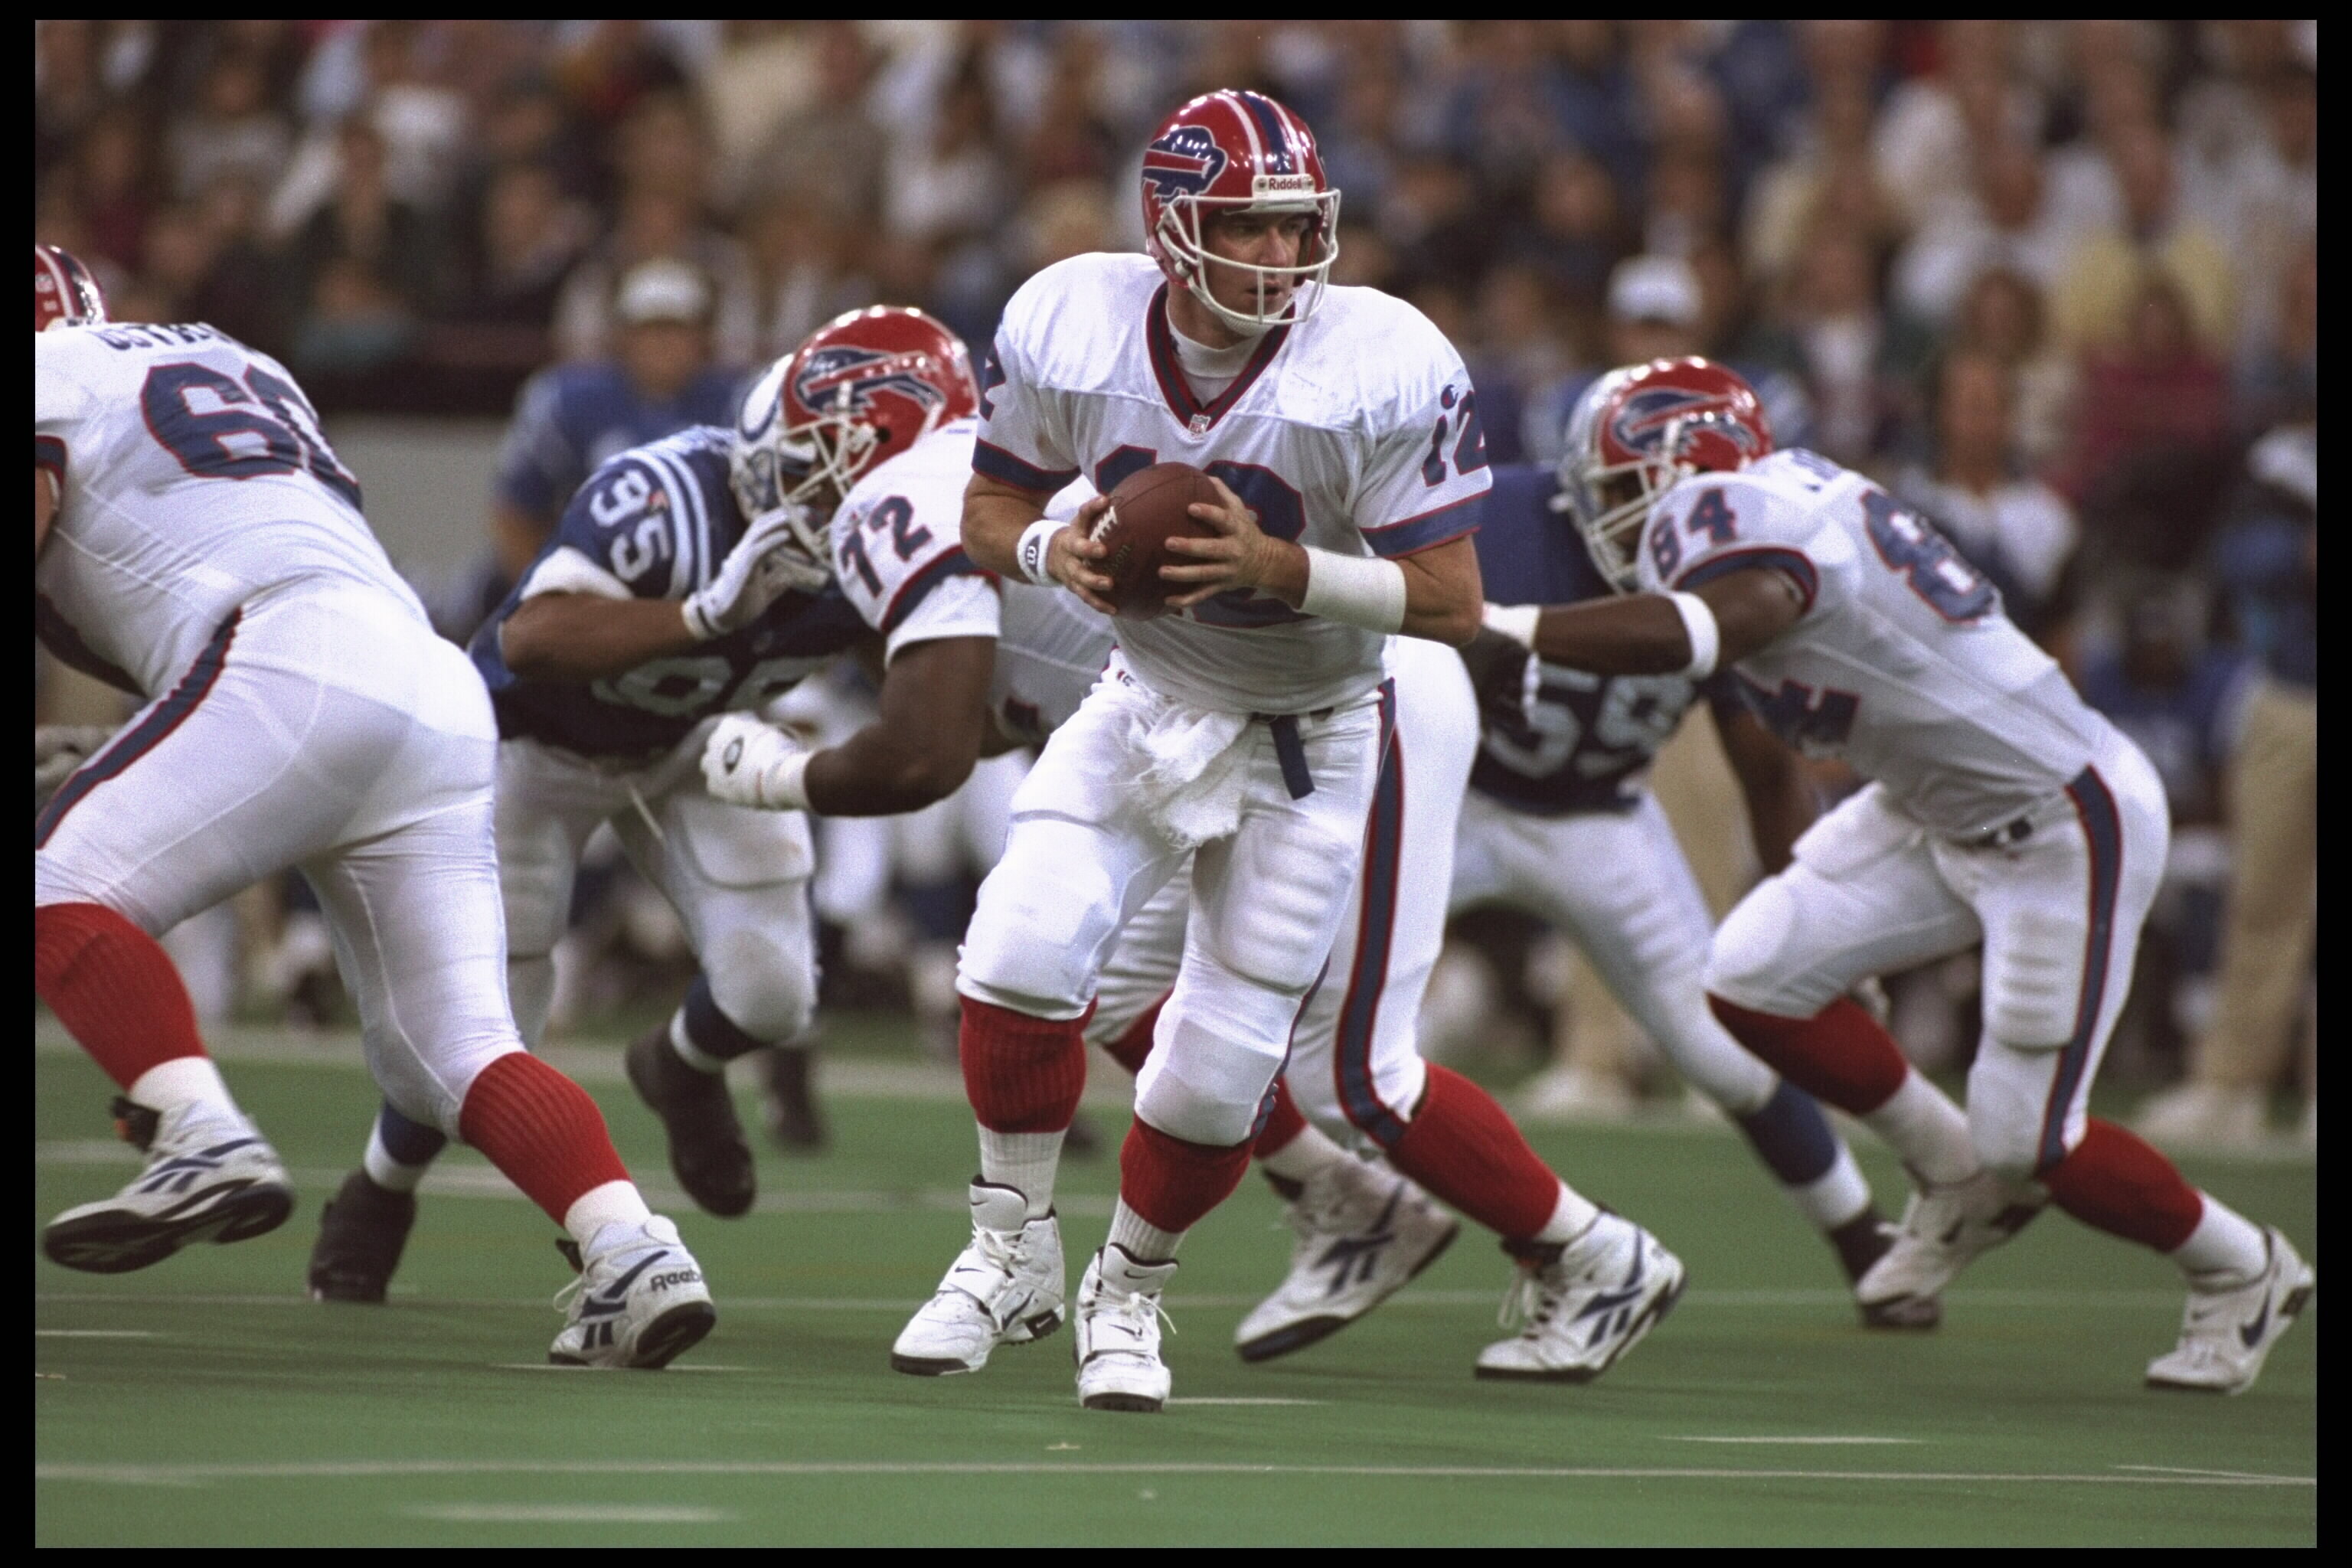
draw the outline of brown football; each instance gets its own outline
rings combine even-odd
[[[1214,537],[1215,528],[1191,516],[1186,508],[1196,502],[1214,502],[1218,500],[1212,479],[1200,469],[1178,461],[1148,466],[1121,481],[1110,494],[1111,506],[1096,523],[1093,537],[1110,550],[1096,569],[1113,580],[1108,597],[1122,618],[1147,619],[1165,613],[1168,594],[1184,592],[1182,585],[1165,583],[1158,574],[1161,564],[1193,564],[1194,559],[1164,550],[1164,541],[1176,534]]]

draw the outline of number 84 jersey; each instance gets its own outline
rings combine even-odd
[[[308,580],[352,582],[390,594],[423,623],[425,615],[361,517],[359,486],[325,441],[310,405],[280,363],[203,324],[109,324],[37,332],[35,349],[36,467],[57,481],[60,507],[37,567],[36,624],[44,641],[69,661],[152,695],[187,666],[231,613],[263,591]]]
[[[1685,590],[1746,567],[1777,568],[1798,587],[1804,607],[1791,629],[1735,667],[1743,698],[1778,735],[1811,754],[1839,756],[1885,788],[1911,816],[1939,831],[1966,837],[2000,826],[2066,786],[2106,741],[2107,723],[2081,700],[2055,663],[2007,619],[1996,592],[1924,518],[1895,502],[1867,479],[1805,450],[1776,452],[1735,473],[1699,473],[1678,482],[1654,508],[1640,552],[1642,587]]]

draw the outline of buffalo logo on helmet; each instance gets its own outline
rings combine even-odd
[[[793,376],[793,397],[805,408],[824,413],[857,415],[866,412],[877,394],[897,393],[928,410],[945,407],[948,394],[908,366],[905,355],[846,345],[835,345],[811,353]]]
[[[1679,421],[1700,419],[1726,409],[1720,397],[1671,386],[1653,386],[1638,390],[1623,399],[1610,419],[1609,436],[1615,444],[1627,451],[1652,452]],[[1750,458],[1763,452],[1756,433],[1738,419],[1705,419],[1708,428],[1719,431]]]
[[[1200,125],[1184,124],[1174,127],[1147,146],[1142,162],[1142,177],[1163,202],[1180,195],[1197,195],[1210,186],[1224,170],[1228,159],[1209,130]]]

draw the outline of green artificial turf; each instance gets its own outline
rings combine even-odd
[[[1727,1132],[1671,1128],[1538,1131],[1534,1142],[1571,1180],[1652,1228],[1689,1264],[1692,1285],[1677,1312],[1604,1380],[1587,1387],[1479,1384],[1469,1375],[1508,1276],[1490,1240],[1474,1228],[1408,1292],[1323,1346],[1254,1369],[1231,1353],[1233,1325],[1285,1266],[1277,1202],[1255,1180],[1192,1235],[1169,1302],[1177,1404],[1157,1417],[1084,1413],[1074,1405],[1067,1331],[965,1378],[919,1381],[887,1370],[888,1342],[961,1243],[972,1134],[961,1104],[887,1082],[828,1100],[836,1143],[824,1159],[762,1158],[762,1209],[731,1223],[678,1211],[722,1313],[715,1334],[667,1373],[542,1370],[558,1319],[545,1300],[567,1279],[547,1221],[462,1151],[444,1163],[465,1195],[429,1195],[390,1306],[322,1308],[301,1299],[301,1271],[321,1205],[359,1150],[375,1099],[346,1045],[320,1047],[318,1064],[228,1059],[229,1080],[294,1168],[303,1204],[279,1233],[110,1279],[35,1265],[37,1544],[719,1543],[2314,1543],[2317,1310],[2307,1311],[2252,1393],[2231,1400],[2146,1393],[2140,1370],[2176,1333],[2180,1293],[2168,1264],[2052,1215],[1981,1264],[1950,1293],[1946,1328],[1926,1336],[1870,1335],[1855,1327],[1830,1258]],[[36,1220],[118,1187],[132,1167],[102,1147],[107,1087],[92,1067],[52,1046],[37,1055]],[[2315,1166],[2212,1163],[2191,1173],[2250,1215],[2282,1225],[2316,1262]],[[1100,1238],[1116,1178],[1108,1157],[1066,1164],[1061,1204],[1072,1268]],[[667,1188],[657,1127],[616,1080],[591,1079],[624,1152],[653,1188]],[[1901,1201],[1893,1164],[1867,1143],[1857,1151],[1890,1208]]]

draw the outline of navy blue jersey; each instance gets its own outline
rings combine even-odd
[[[522,681],[507,668],[499,643],[499,630],[535,585],[677,601],[708,583],[746,529],[728,483],[729,427],[698,426],[625,453],[604,464],[577,492],[537,561],[471,643],[471,655],[491,693],[502,737],[532,737],[591,757],[636,756],[674,746],[705,717],[729,710],[760,708],[867,635],[862,617],[835,587],[817,596],[788,593],[751,626],[677,656],[652,659],[615,677],[588,682]]]
[[[1538,659],[1533,682],[1521,701],[1492,700],[1481,709],[1481,746],[1470,780],[1473,788],[1511,808],[1540,816],[1630,809],[1640,801],[1639,776],[1675,730],[1696,695],[1692,682],[1673,676],[1601,677]],[[1558,481],[1549,467],[1496,464],[1481,529],[1474,537],[1486,596],[1496,604],[1556,605],[1610,596],[1612,590],[1597,571],[1570,518],[1550,509]]]
[[[738,378],[734,373],[714,368],[700,372],[669,400],[653,403],[641,395],[617,363],[597,362],[555,366],[534,376],[522,390],[499,461],[496,489],[499,500],[534,517],[551,516],[601,465],[620,453],[698,425],[732,426],[736,414]]]

